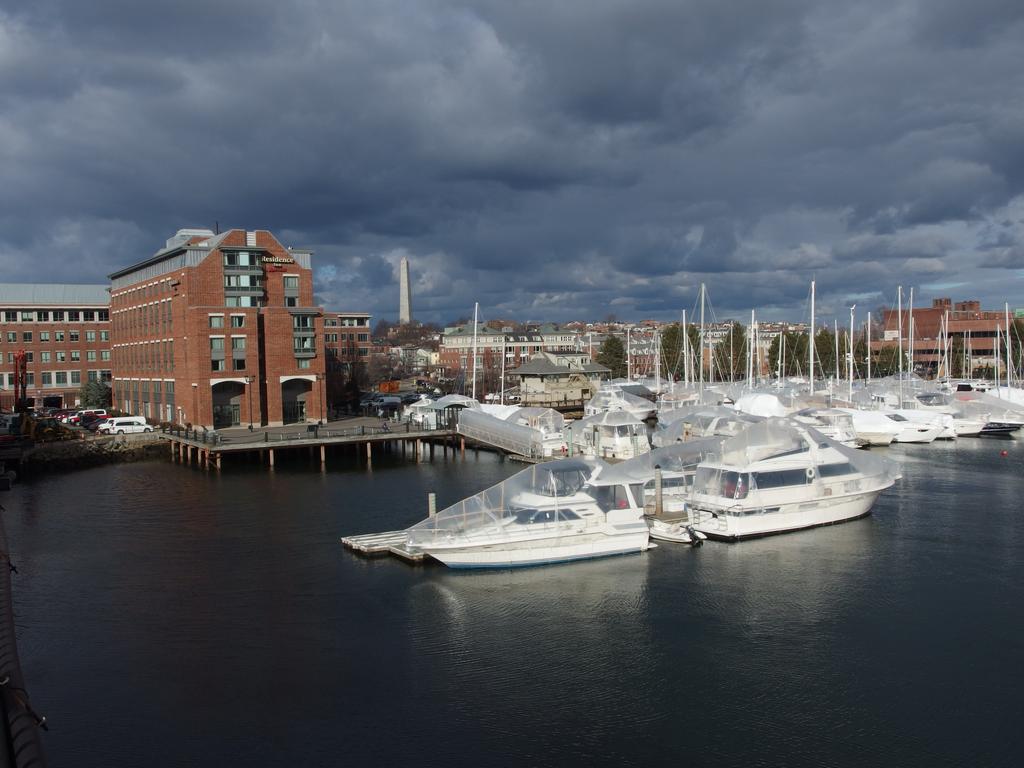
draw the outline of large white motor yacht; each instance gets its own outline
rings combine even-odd
[[[813,429],[787,420],[771,419],[750,427],[743,433],[723,442],[721,454],[702,463],[697,469],[690,504],[695,529],[711,537],[732,540],[778,533],[840,522],[868,514],[878,495],[900,477],[897,464],[874,455],[840,445]]]
[[[603,482],[600,475],[608,465],[597,459],[567,459],[532,466],[495,486],[443,510],[407,530],[407,545],[421,550],[452,568],[505,568],[547,564],[646,551],[651,545],[644,516],[642,484],[629,485],[615,480]]]

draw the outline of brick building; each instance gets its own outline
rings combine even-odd
[[[354,365],[367,364],[372,346],[370,334],[371,315],[367,313],[351,312],[332,312],[325,312],[324,321],[324,347],[328,374],[339,372],[351,374]]]
[[[23,349],[27,359],[26,392],[29,406],[46,407],[73,407],[79,404],[79,388],[87,381],[110,382],[112,370],[108,289],[106,285],[48,284],[0,284],[0,406],[11,409],[14,404],[14,356]]]
[[[948,298],[938,298],[928,307],[902,310],[902,345],[906,355],[913,347],[913,367],[921,371],[938,372],[943,356],[943,335],[952,349],[954,347],[963,360],[952,364],[954,368],[960,368],[968,374],[978,368],[995,367],[996,357],[997,334],[1005,334],[1008,313],[1010,325],[1015,321],[1015,310],[983,310],[977,300],[954,302]],[[894,309],[884,311],[880,337],[872,338],[871,351],[875,358],[883,348],[897,346],[900,341],[900,312]],[[1020,340],[1015,336],[1013,343],[1015,360],[1020,358]],[[1001,372],[1006,370],[1006,362],[1003,358],[1000,363]],[[1006,344],[1003,340],[1001,357],[1005,358]]]
[[[155,420],[215,428],[247,424],[272,426],[325,419],[324,387],[325,359],[317,340],[323,338],[323,311],[313,303],[311,251],[285,248],[269,231],[231,230],[217,235],[208,230],[184,229],[168,240],[165,247],[148,259],[111,274],[111,329],[113,336],[113,407]]]

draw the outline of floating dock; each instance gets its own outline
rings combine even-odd
[[[407,561],[417,563],[422,562],[428,557],[426,553],[414,547],[406,546],[406,530],[400,530],[371,534],[366,534],[340,538],[342,544],[352,550],[368,556],[374,556],[391,554]]]

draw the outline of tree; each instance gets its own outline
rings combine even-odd
[[[783,352],[782,371],[783,376],[807,376],[808,339],[807,334],[793,331],[789,331],[778,335],[772,341],[769,347],[767,364],[773,370],[778,370],[780,352]]]
[[[386,338],[389,332],[394,326],[394,324],[381,318],[374,327],[372,334],[372,338]]]
[[[111,389],[107,384],[97,381],[89,381],[82,385],[79,391],[79,397],[82,407],[87,408],[109,408],[112,403],[112,396]]]
[[[732,380],[745,377],[747,360],[746,337],[746,328],[738,322],[732,321],[732,331],[720,340],[714,347],[715,367],[720,373],[723,379]]]
[[[872,372],[872,376],[891,376],[899,373],[900,367],[900,351],[896,345],[882,347],[874,361]],[[908,370],[906,367],[906,359],[904,354],[904,371]]]
[[[661,334],[661,345],[662,366],[667,378],[676,379],[681,377],[683,370],[682,333],[678,323],[674,323],[665,327]]]
[[[624,378],[627,374],[627,366],[625,349],[621,338],[611,335],[602,342],[597,355],[597,362],[611,369],[611,378]]]

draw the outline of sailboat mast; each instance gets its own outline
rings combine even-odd
[[[839,346],[838,331],[838,320],[834,316],[834,342],[835,354],[835,381],[837,386],[840,379]]]
[[[1006,381],[1006,387],[1012,386],[1012,379],[1011,375],[1013,370],[1013,362],[1011,325],[1009,319],[1008,302],[1004,303],[1006,338],[1006,366],[1007,370]]]
[[[872,323],[871,313],[869,312],[867,317],[866,336],[866,342],[867,352],[866,356],[867,360],[867,369],[866,367],[867,382],[870,383],[871,377],[871,321]]]
[[[701,290],[700,317],[700,347],[698,363],[699,363],[699,389],[702,400],[704,381],[704,355],[705,333],[705,284],[701,283]]]
[[[474,311],[473,347],[472,383],[472,399],[476,399],[477,368],[478,316],[479,303],[476,301]]]
[[[853,338],[854,332],[854,321],[856,304],[850,307],[850,328],[848,340],[848,399],[852,405],[852,384],[854,376],[854,342]]]
[[[506,350],[507,338],[503,331],[502,338],[503,343],[502,346],[501,373],[500,405],[504,406],[506,378],[505,374],[506,356]]]
[[[809,392],[812,397],[814,393],[814,365],[815,343],[815,281],[811,281],[811,313],[809,335],[809,366],[810,388]]]

